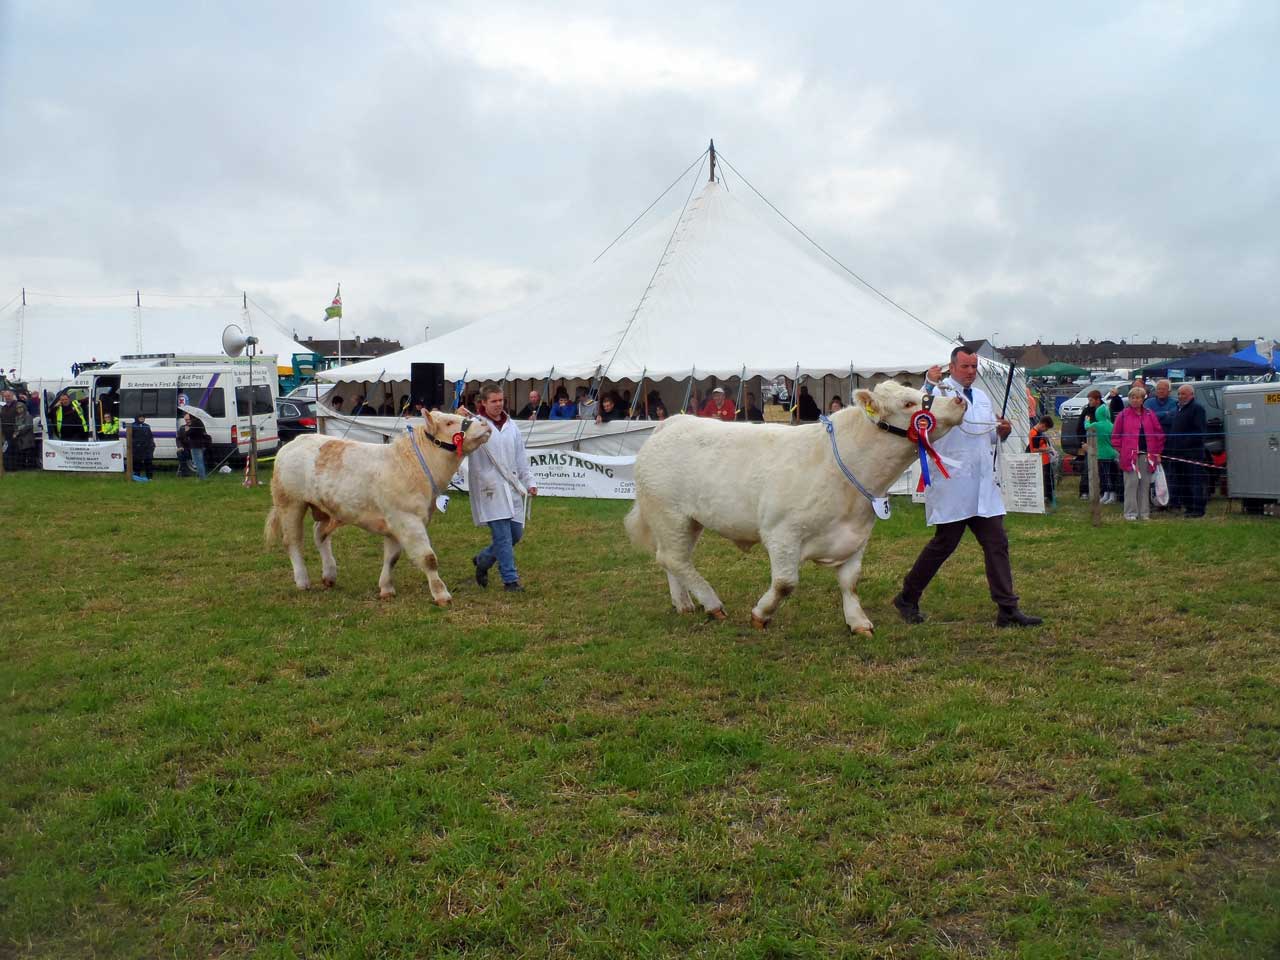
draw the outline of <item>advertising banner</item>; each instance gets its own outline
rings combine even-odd
[[[121,440],[91,442],[60,441],[46,438],[43,442],[42,466],[46,470],[92,472],[124,473],[125,465],[125,442]]]
[[[602,456],[561,449],[541,448],[527,451],[539,496],[615,499],[634,499],[634,456]],[[451,486],[463,491],[468,491],[467,464],[464,460],[461,471],[453,477]]]
[[[539,495],[611,499],[635,499],[635,456],[603,456],[564,450],[546,449],[529,450],[530,468],[535,477]]]

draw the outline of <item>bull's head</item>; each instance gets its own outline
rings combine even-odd
[[[489,423],[481,418],[436,412],[425,412],[425,425],[420,428],[437,446],[454,448],[460,457],[473,451],[489,440],[491,433]]]
[[[927,407],[935,422],[929,429],[930,438],[935,441],[963,420],[967,407],[966,401],[958,395],[944,396],[940,394],[930,397],[921,391],[890,380],[878,384],[873,390],[859,389],[855,395],[856,403],[873,419],[902,431],[911,431],[914,419]]]

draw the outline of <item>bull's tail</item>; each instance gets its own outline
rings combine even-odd
[[[264,544],[268,547],[283,540],[283,532],[278,508],[273,504],[267,516],[264,528]]]
[[[651,529],[643,514],[641,506],[641,501],[638,497],[633,507],[626,517],[624,523],[628,536],[634,545],[651,553],[656,552],[656,546]]]

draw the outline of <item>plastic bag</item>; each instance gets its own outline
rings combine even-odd
[[[1169,490],[1165,472],[1163,468],[1163,464],[1157,464],[1153,473],[1152,480],[1155,498],[1156,503],[1160,506],[1167,506],[1169,501]]]

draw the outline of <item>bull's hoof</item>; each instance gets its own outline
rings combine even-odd
[[[379,600],[385,600],[391,599],[396,596],[396,592],[393,588],[389,590],[381,590],[379,593]]]
[[[436,605],[442,608],[446,608],[450,606],[452,601],[452,597],[446,597],[441,599],[437,599],[433,601]]]
[[[719,621],[723,621],[727,619],[727,615],[723,608],[719,608],[707,612],[707,616],[711,619]]]
[[[323,585],[325,589],[330,589],[336,586],[336,578],[325,577],[322,581]]]
[[[306,582],[302,583],[296,583],[297,590],[304,591],[310,590],[311,586],[310,582]]]
[[[759,630],[763,630],[767,628],[769,622],[753,614],[751,616],[751,622],[753,627]]]
[[[852,632],[861,636],[871,638],[874,634],[873,627],[869,626],[857,627],[852,628]]]

